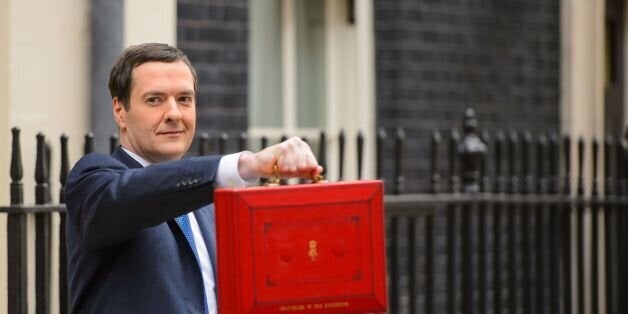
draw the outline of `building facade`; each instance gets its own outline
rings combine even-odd
[[[251,149],[258,149],[261,135],[267,135],[272,142],[284,135],[306,136],[316,149],[319,129],[327,131],[328,175],[333,180],[339,176],[337,137],[341,130],[347,135],[346,160],[356,160],[357,151],[352,139],[361,131],[366,137],[364,177],[375,177],[375,131],[382,126],[391,137],[399,126],[404,128],[407,139],[404,156],[406,192],[425,192],[429,179],[429,137],[433,129],[444,131],[460,125],[465,108],[475,108],[484,129],[512,129],[539,133],[558,130],[562,133],[601,138],[607,133],[620,134],[628,119],[625,101],[626,7],[623,0],[571,1],[567,0],[449,1],[445,2],[401,0],[274,0],[260,1],[232,0],[136,0],[48,1],[38,2],[11,0],[0,2],[0,130],[0,183],[0,203],[9,204],[10,127],[16,126],[22,129],[25,192],[34,190],[35,134],[40,131],[47,135],[52,149],[52,165],[58,164],[58,135],[69,134],[71,163],[82,155],[82,137],[89,130],[96,134],[97,151],[108,151],[108,136],[116,132],[106,85],[111,64],[124,46],[152,40],[177,45],[187,53],[199,73],[198,130],[215,138],[225,131],[231,138],[247,132]],[[392,178],[393,148],[387,144],[383,176]],[[343,178],[356,178],[355,162],[346,162]],[[6,264],[6,243],[0,240],[0,267]],[[56,166],[51,171],[53,192],[58,188]],[[6,287],[0,287],[0,308],[6,304]],[[26,193],[26,203],[32,203],[31,193]],[[5,226],[5,217],[0,217],[0,226]],[[0,271],[0,283],[7,276]]]

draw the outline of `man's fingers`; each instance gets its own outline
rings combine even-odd
[[[279,171],[281,177],[293,177],[310,178],[313,173],[319,174],[322,168],[319,166],[308,144],[298,137],[293,137],[281,143],[280,143],[278,148],[279,154],[276,161]]]

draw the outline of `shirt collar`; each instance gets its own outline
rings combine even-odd
[[[121,146],[121,147],[129,156],[142,165],[142,167],[145,167],[151,165],[151,163],[140,156]]]

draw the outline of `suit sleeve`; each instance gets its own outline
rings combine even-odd
[[[69,175],[65,190],[69,223],[73,223],[77,227],[83,244],[92,249],[98,249],[128,239],[141,229],[154,226],[213,202],[213,188],[217,170],[221,156],[196,157],[152,165],[144,168],[130,169],[114,158],[104,154],[89,154],[82,158],[73,168]]]

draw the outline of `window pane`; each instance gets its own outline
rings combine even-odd
[[[281,0],[266,0],[264,1],[250,1],[249,38],[250,42],[249,57],[249,90],[248,94],[249,116],[249,127],[281,127],[283,118],[282,98],[282,61]]]
[[[325,127],[325,98],[325,10],[324,5],[325,1],[315,0],[296,0],[297,42],[297,77],[298,127]]]

